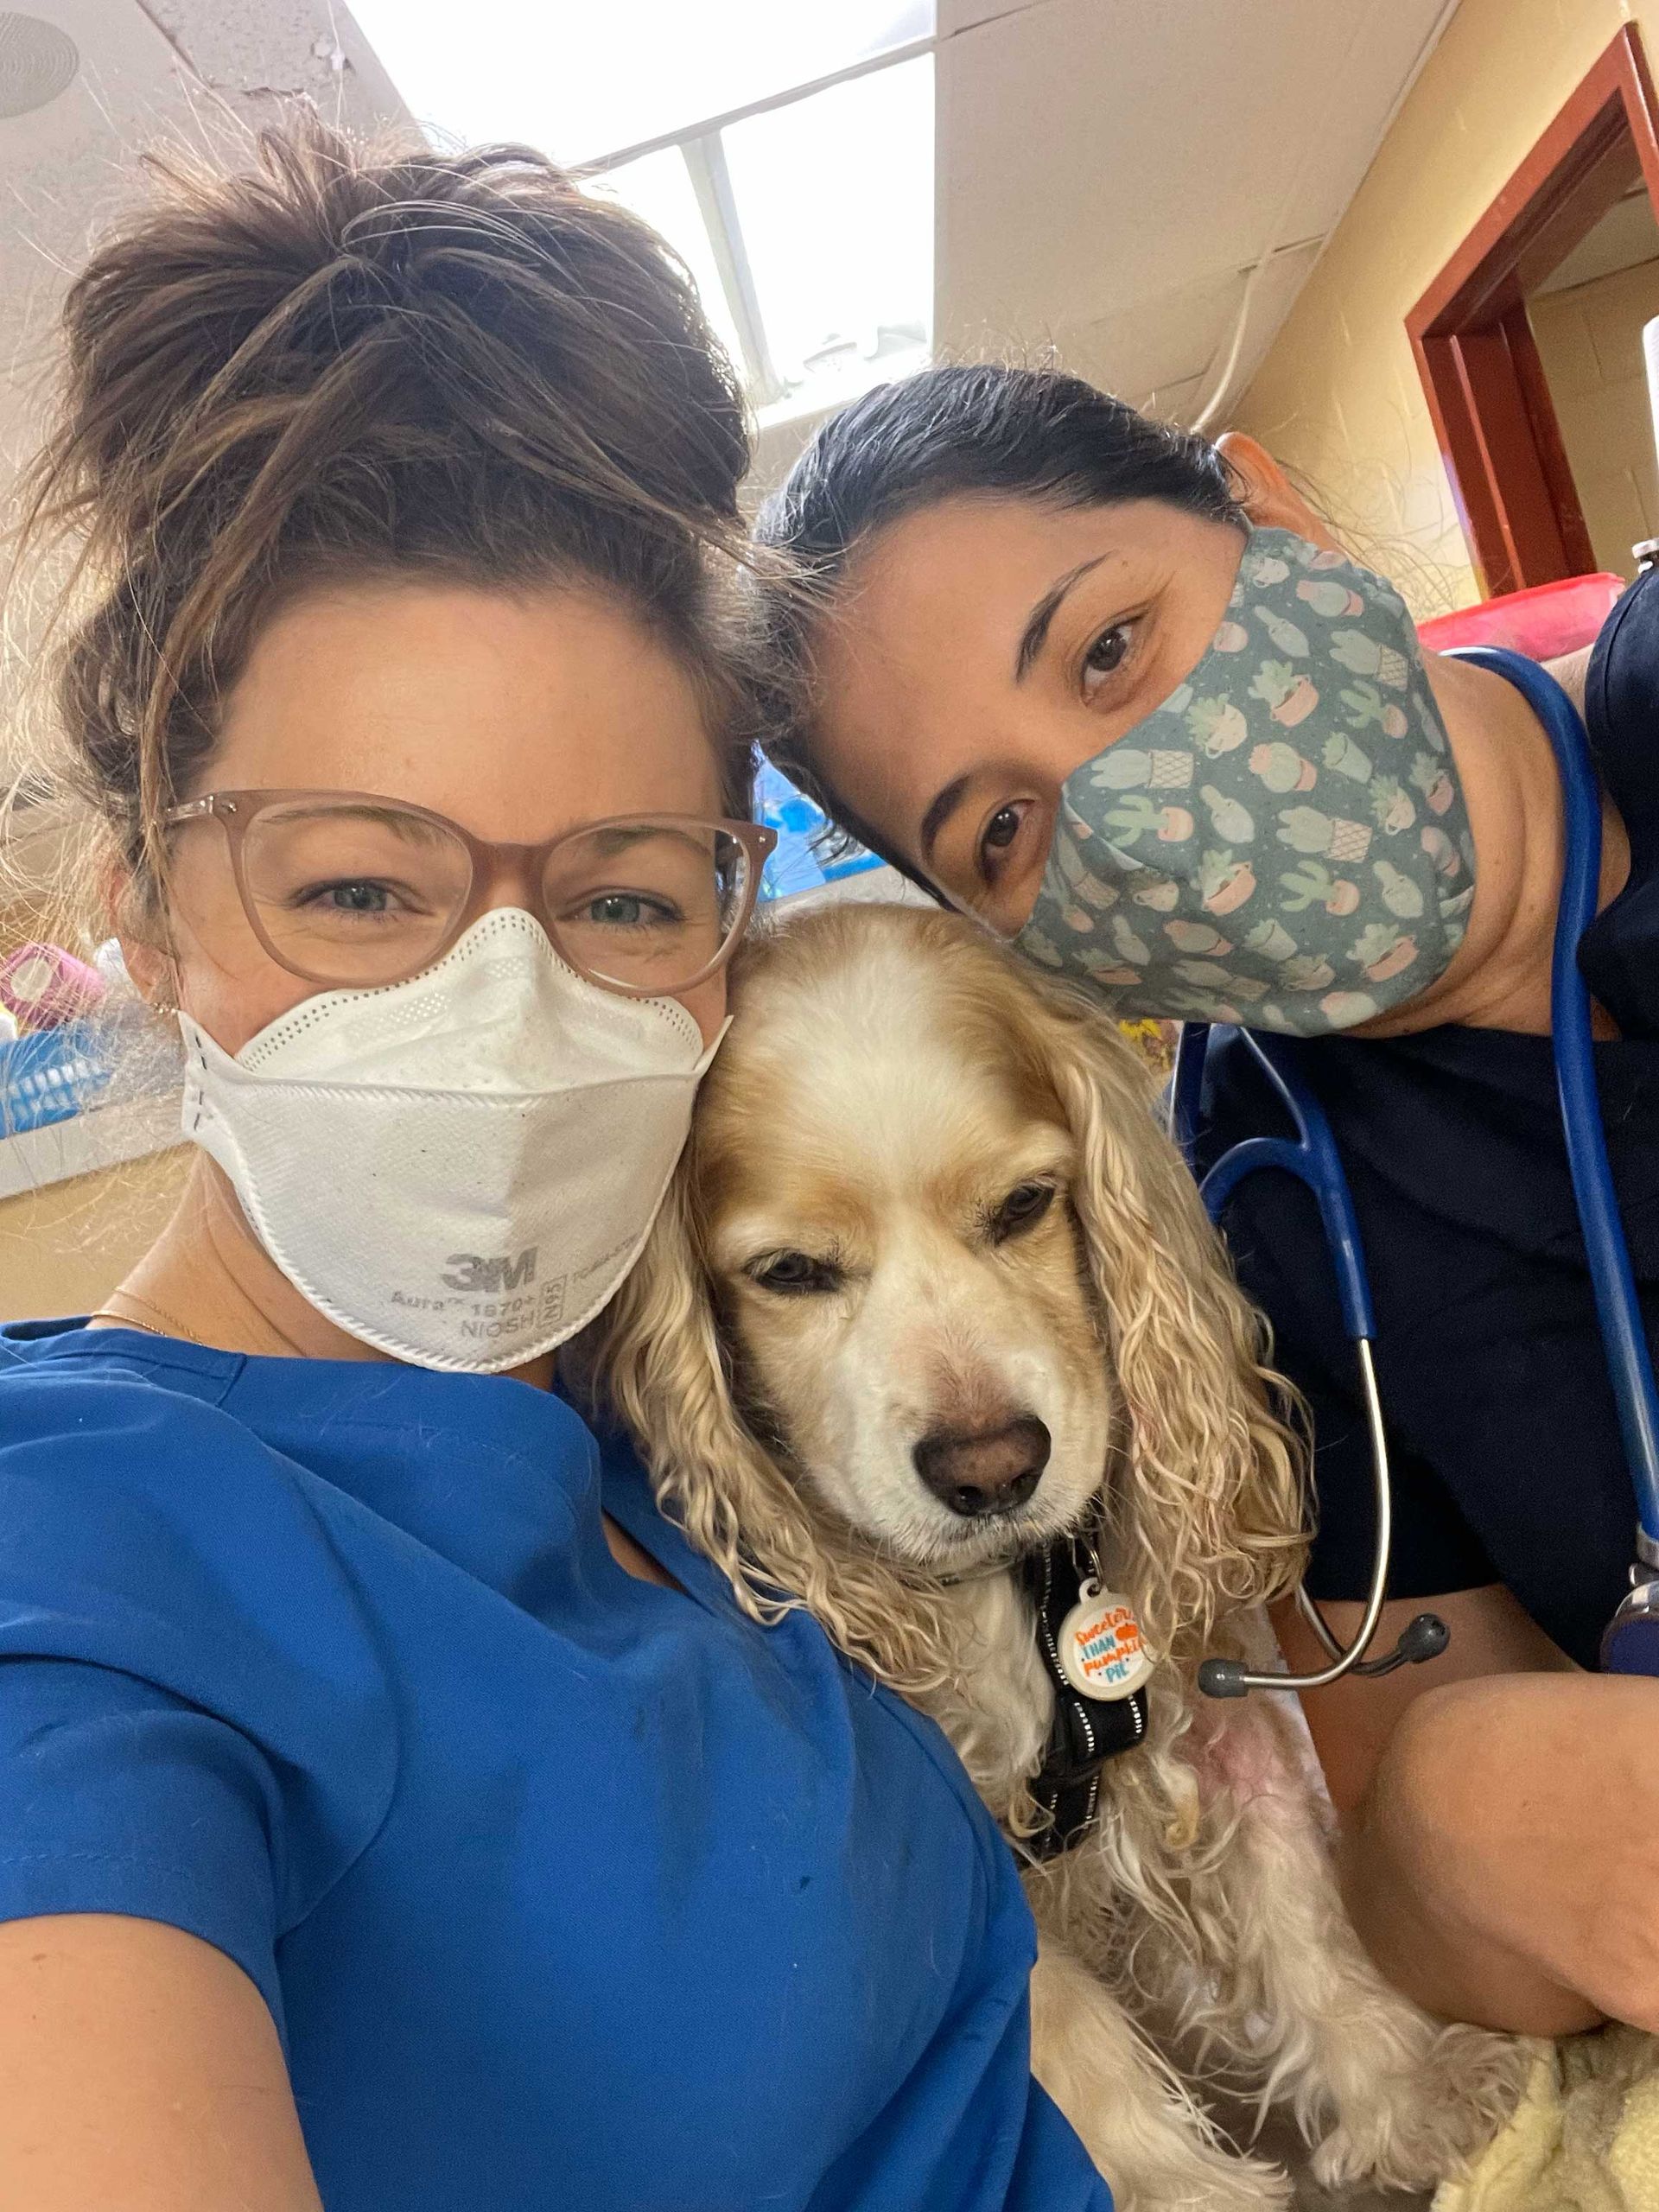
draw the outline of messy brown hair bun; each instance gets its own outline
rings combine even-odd
[[[620,594],[678,649],[709,686],[714,729],[727,726],[725,663],[713,629],[710,556],[740,542],[736,492],[749,456],[741,394],[683,270],[647,226],[613,203],[588,196],[539,153],[508,145],[443,155],[423,145],[373,156],[316,121],[260,134],[252,170],[229,176],[172,160],[151,160],[157,200],[101,245],[68,292],[63,312],[64,381],[56,425],[23,485],[22,556],[65,533],[78,547],[78,591],[56,654],[57,712],[81,781],[143,878],[161,860],[156,822],[212,749],[220,701],[276,600],[314,581],[407,571],[506,585],[569,575]],[[731,738],[727,798],[741,812],[747,785],[747,748]]]

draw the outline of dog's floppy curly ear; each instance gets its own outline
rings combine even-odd
[[[1114,1516],[1154,1649],[1191,1655],[1206,1645],[1219,1610],[1270,1600],[1293,1587],[1304,1562],[1306,1503],[1302,1447],[1285,1422],[1294,1396],[1266,1364],[1266,1326],[1237,1287],[1220,1238],[1209,1222],[1189,1172],[1154,1117],[1144,1065],[1109,1020],[1065,988],[1043,981],[1034,1044],[1078,1147],[1079,1166],[1073,1194],[1093,1284],[1105,1318],[1125,1419],[1125,1474],[1114,1501]]]
[[[586,1395],[625,1423],[651,1473],[658,1501],[726,1576],[740,1604],[755,1620],[770,1624],[796,1605],[805,1605],[842,1650],[893,1687],[917,1692],[935,1686],[945,1670],[943,1635],[936,1608],[901,1594],[884,1566],[814,1520],[806,1503],[753,1435],[739,1410],[698,1226],[696,1142],[694,1133],[639,1263],[581,1343],[575,1365]]]

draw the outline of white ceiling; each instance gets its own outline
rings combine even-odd
[[[940,0],[937,336],[945,351],[1030,353],[1052,346],[1065,363],[1135,399],[1183,414],[1229,346],[1249,270],[1273,251],[1255,294],[1234,391],[1242,391],[1364,174],[1395,110],[1452,10],[1446,0]]]
[[[40,110],[0,120],[0,439],[10,454],[28,437],[31,377],[50,338],[54,308],[67,273],[83,259],[90,238],[139,185],[135,156],[148,145],[184,143],[200,151],[232,148],[294,93],[307,93],[326,114],[372,127],[402,112],[396,92],[347,18],[327,0],[28,0],[27,12],[61,29],[79,49],[81,69],[65,92]]]
[[[1058,356],[1128,397],[1188,411],[1230,343],[1249,270],[1269,253],[1253,296],[1235,392],[1266,350],[1450,10],[1449,0],[938,0],[936,334],[945,353]],[[81,51],[83,70],[68,91],[34,114],[0,121],[0,188],[12,210],[0,233],[0,451],[18,451],[29,436],[28,385],[63,278],[102,219],[133,189],[135,150],[168,135],[219,147],[296,90],[359,124],[403,117],[402,102],[349,16],[334,0],[29,0],[29,10],[67,30]],[[592,0],[524,0],[544,14],[591,8]],[[799,442],[787,429],[766,443],[781,455]]]

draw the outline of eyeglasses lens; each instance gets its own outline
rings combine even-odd
[[[467,899],[472,864],[465,842],[442,825],[398,807],[353,802],[296,801],[264,808],[248,825],[242,852],[245,891],[269,943],[302,973],[342,984],[375,985],[416,973],[433,957]]]
[[[633,821],[596,829],[564,840],[550,855],[543,881],[545,912],[552,931],[572,963],[601,979],[633,989],[670,992],[691,982],[719,957],[742,915],[748,857],[737,838],[711,825],[672,822]]]

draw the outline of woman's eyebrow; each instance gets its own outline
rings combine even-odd
[[[925,865],[932,866],[932,847],[944,823],[963,797],[972,779],[970,772],[958,775],[940,790],[927,809],[918,831],[918,855]]]
[[[1082,563],[1057,579],[1034,606],[1028,619],[1017,651],[1014,675],[1016,683],[1023,679],[1044,645],[1053,618],[1073,586],[1109,556],[1103,555]]]

